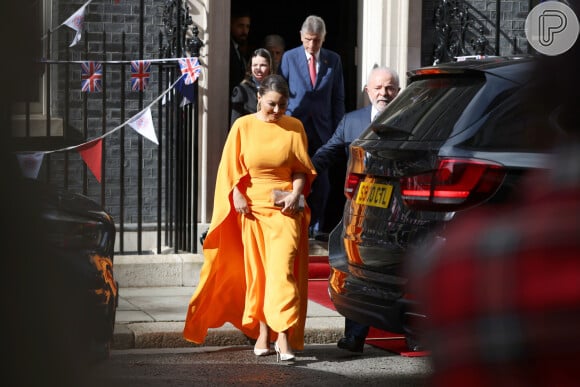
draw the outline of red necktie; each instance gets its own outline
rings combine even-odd
[[[316,59],[314,55],[312,55],[310,59],[309,66],[309,70],[311,83],[313,88],[316,82]]]

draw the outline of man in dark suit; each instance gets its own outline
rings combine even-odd
[[[371,70],[365,88],[370,104],[362,108],[348,113],[344,116],[330,140],[317,150],[312,159],[313,164],[318,173],[336,165],[338,161],[347,159],[348,157],[350,143],[357,138],[370,124],[378,114],[385,110],[388,104],[397,96],[400,89],[398,73],[387,67],[376,67]],[[338,347],[354,352],[362,352],[365,340],[369,330],[369,326],[361,324],[347,318],[345,322],[345,336],[339,340]],[[343,207],[334,209],[342,214]]]
[[[229,78],[229,88],[228,92],[230,95],[234,87],[238,85],[244,78],[246,72],[248,55],[247,49],[251,18],[249,11],[241,9],[233,6],[230,21],[230,55]],[[231,105],[229,110],[231,113]]]
[[[279,69],[279,73],[287,80],[290,91],[290,98],[288,108],[286,113],[300,119],[304,126],[308,139],[308,149],[310,157],[325,143],[330,139],[338,123],[345,113],[345,104],[343,68],[340,56],[336,53],[322,47],[326,34],[325,20],[317,16],[311,15],[305,19],[300,32],[303,45],[287,51],[283,55]],[[308,203],[312,211],[311,220],[311,233],[316,232],[319,224],[323,222],[323,216],[326,198],[329,191],[329,185],[327,172],[319,173],[312,187],[312,192],[309,196]]]

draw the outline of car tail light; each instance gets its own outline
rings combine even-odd
[[[482,203],[491,197],[497,190],[505,176],[505,169],[499,164],[481,160],[463,159],[441,159],[437,169],[429,173],[408,177],[401,179],[401,193],[403,201],[410,208],[420,210],[443,211],[452,211],[464,209]]]
[[[469,73],[470,71],[469,69],[461,68],[454,68],[446,67],[448,68],[430,67],[418,69],[409,72],[410,75],[415,76],[438,75],[460,74]]]
[[[103,223],[72,214],[61,211],[47,211],[43,215],[45,223],[45,232],[43,236],[49,244],[60,249],[71,249],[91,251],[97,251],[105,248],[110,241],[110,234]]]
[[[351,200],[353,198],[355,190],[362,178],[362,175],[353,173],[349,173],[346,178],[345,181],[344,189],[344,193],[347,199]]]

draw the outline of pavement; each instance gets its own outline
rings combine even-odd
[[[116,313],[116,321],[112,349],[165,348],[193,347],[198,346],[183,339],[182,332],[188,304],[196,286],[203,258],[202,254],[166,254],[161,255],[115,256],[114,271],[115,277],[119,284],[119,303]],[[336,343],[343,333],[345,319],[338,312],[309,300],[305,330],[305,344],[323,344]],[[210,329],[203,346],[225,346],[249,344],[248,339],[238,330],[229,323],[221,327]],[[327,255],[326,243],[318,241],[311,240],[310,255]]]

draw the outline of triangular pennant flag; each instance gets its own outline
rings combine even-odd
[[[72,42],[69,47],[76,45],[81,38],[81,32],[83,28],[84,23],[85,9],[88,4],[85,4],[65,21],[63,24],[71,28],[77,32]]]
[[[185,85],[185,77],[181,77],[177,82],[175,86],[176,90],[184,97],[181,106],[191,103],[195,100],[196,93],[196,89],[194,84]]]
[[[35,179],[37,178],[44,157],[44,153],[40,152],[33,153],[20,153],[16,154],[23,176],[28,178]]]
[[[96,179],[100,184],[101,180],[102,153],[102,139],[100,138],[89,142],[83,145],[77,149],[79,153]]]
[[[166,101],[172,101],[172,96],[175,92],[175,89],[171,87],[171,82],[172,81],[168,80],[168,88],[171,88],[171,90],[163,95],[162,101],[162,105],[166,105]],[[183,77],[183,76],[184,75],[180,76]]]
[[[156,136],[155,131],[153,124],[152,116],[150,108],[148,108],[131,119],[128,123],[133,129],[151,141],[158,145],[159,144]]]

